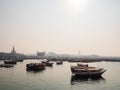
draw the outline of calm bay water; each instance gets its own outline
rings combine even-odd
[[[87,63],[91,66],[103,67],[104,68],[108,70],[102,75],[102,78],[96,79],[76,79],[71,76],[70,66],[72,65],[76,65],[76,63],[74,63],[64,62],[63,65],[56,65],[55,61],[53,67],[45,67],[47,68],[43,71],[39,72],[30,72],[26,71],[26,64],[33,62],[42,62],[39,60],[26,60],[23,62],[19,62],[12,68],[0,68],[0,90],[102,90],[120,90],[120,62],[101,62]],[[0,63],[3,63],[3,61],[0,61]]]

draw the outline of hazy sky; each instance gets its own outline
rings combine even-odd
[[[95,54],[107,56],[120,56],[120,0],[0,0],[0,52],[10,52],[11,49],[14,44],[17,52],[24,53],[36,53],[37,49],[39,51],[50,51],[58,53],[77,54],[80,49],[82,55],[83,54]]]

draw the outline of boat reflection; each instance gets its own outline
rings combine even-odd
[[[71,85],[74,85],[82,83],[82,84],[85,83],[93,84],[94,83],[105,83],[105,80],[102,76],[93,78],[82,78],[75,76],[72,75],[71,78]]]

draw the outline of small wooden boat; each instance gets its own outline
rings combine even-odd
[[[48,61],[40,61],[46,66],[53,66],[53,63],[52,63]]]
[[[5,64],[1,64],[0,67],[4,67],[8,68],[13,67],[13,65]]]
[[[26,64],[27,71],[28,70],[35,70],[33,71],[44,70],[45,69],[45,65],[42,63],[29,63],[31,64]]]
[[[100,77],[106,70],[102,68],[92,67],[87,66],[89,65],[81,65],[79,66],[71,66],[71,71],[73,75],[81,77]]]
[[[50,63],[45,63],[45,66],[53,66],[53,63],[52,63],[48,62]]]
[[[59,65],[59,64],[63,64],[63,61],[56,61],[56,64]]]
[[[40,61],[43,63],[48,63],[50,61],[46,60],[48,61]]]
[[[3,62],[5,63],[3,64],[16,64],[18,62],[15,60],[7,60]]]

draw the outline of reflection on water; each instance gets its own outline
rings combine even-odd
[[[101,76],[102,77],[90,78],[83,78],[75,76],[72,75],[71,78],[71,85],[74,85],[82,83],[98,83],[105,82],[105,79]]]

